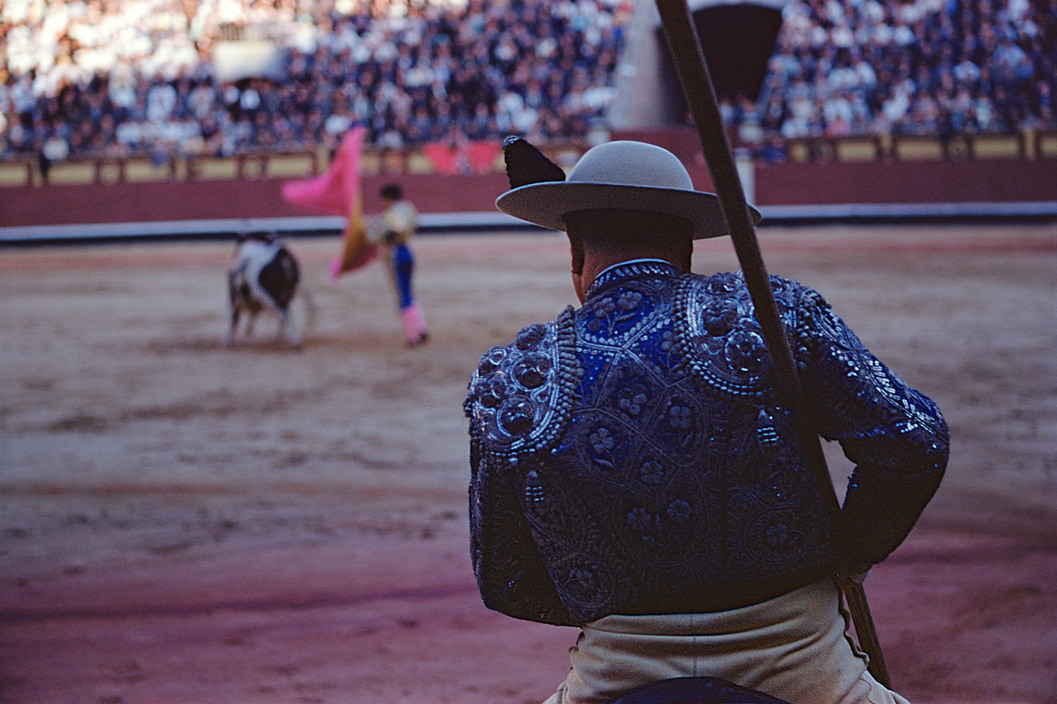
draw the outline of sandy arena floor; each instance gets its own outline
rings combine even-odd
[[[261,319],[256,338],[221,347],[226,321],[224,272],[234,248],[226,242],[0,250],[0,701],[21,704],[233,704],[384,702],[483,704],[540,702],[563,680],[576,631],[511,620],[482,608],[470,570],[466,519],[467,447],[460,406],[469,374],[486,348],[509,340],[522,325],[551,318],[573,301],[564,239],[558,234],[519,234],[418,237],[417,292],[434,331],[428,347],[405,349],[384,272],[377,265],[332,283],[325,276],[337,239],[295,240],[318,311],[301,353],[274,341],[275,319]],[[867,589],[896,688],[917,704],[1053,704],[1057,698],[1057,230],[1050,226],[844,227],[760,230],[769,269],[820,289],[875,353],[941,404],[953,430],[953,456],[947,479],[910,539],[869,577]],[[737,268],[727,241],[707,241],[694,257],[697,271]],[[840,494],[848,471],[838,452],[829,454]]]

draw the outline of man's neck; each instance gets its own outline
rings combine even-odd
[[[638,257],[625,259],[604,265],[598,264],[592,267],[585,262],[584,275],[577,286],[574,276],[574,281],[581,304],[585,301],[588,294],[596,282],[615,269],[626,266],[656,264],[683,269],[679,265],[661,257]]]

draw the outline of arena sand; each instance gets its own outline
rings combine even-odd
[[[434,331],[428,347],[405,349],[385,273],[376,265],[332,283],[325,277],[337,238],[294,240],[318,311],[302,352],[292,352],[274,340],[275,319],[261,319],[256,337],[225,350],[225,269],[234,250],[231,243],[178,243],[0,250],[1,408],[0,427],[0,700],[13,703],[206,704],[302,702],[531,703],[544,699],[564,677],[576,631],[516,621],[483,609],[470,571],[466,512],[467,448],[461,405],[468,376],[484,349],[508,341],[522,325],[551,318],[573,301],[565,240],[554,232],[419,237],[417,292]],[[866,583],[895,686],[917,704],[1040,704],[1057,702],[1057,231],[1048,225],[764,228],[759,232],[770,271],[797,278],[821,291],[876,354],[940,403],[952,427],[953,452],[948,478],[907,542]],[[728,241],[703,242],[694,258],[697,271],[737,268]],[[848,468],[839,451],[827,453],[842,494]]]

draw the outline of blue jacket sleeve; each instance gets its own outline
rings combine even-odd
[[[516,618],[560,625],[574,625],[560,599],[529,529],[522,507],[522,468],[498,463],[482,451],[481,442],[471,415],[470,434],[471,478],[469,488],[469,515],[472,565],[483,602],[489,608]],[[472,412],[468,402],[467,413]]]
[[[838,527],[838,539],[844,564],[871,564],[881,561],[902,543],[939,486],[947,464],[949,452],[949,430],[938,406],[929,398],[909,385],[868,351],[852,331],[817,293],[806,289],[797,325],[797,354],[804,391],[821,436],[839,442],[847,458],[857,465],[850,477]]]

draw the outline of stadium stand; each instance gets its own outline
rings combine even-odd
[[[229,155],[248,152],[332,149],[353,120],[369,125],[369,144],[387,148],[493,139],[513,131],[540,142],[582,139],[593,126],[604,126],[632,3],[626,0],[414,1],[307,0],[134,0],[117,4],[91,0],[59,3],[6,0],[0,10],[0,158],[37,157],[42,169],[71,157],[147,155],[160,167],[177,155]],[[728,96],[723,108],[738,137],[768,159],[782,159],[781,139],[833,136],[1002,133],[1057,126],[1052,100],[1057,81],[1057,2],[1053,0],[793,0],[784,6],[781,28],[759,96]],[[224,75],[220,61],[223,47],[255,39],[281,49],[280,58],[259,75]]]
[[[785,7],[782,29],[770,62],[764,90],[756,104],[734,106],[740,122],[758,121],[763,136],[777,134],[786,137],[903,134],[950,136],[969,133],[1001,133],[1040,127],[1052,128],[1056,124],[1052,96],[1057,79],[1057,4],[1043,0],[1011,0],[995,3],[978,0],[942,0],[838,2],[834,0],[798,0]]]
[[[125,3],[38,3],[27,0],[10,0],[2,5],[3,55],[0,109],[4,115],[2,157],[33,154],[48,163],[74,156],[150,155],[160,165],[174,154],[228,155],[255,150],[285,151],[334,147],[353,120],[369,126],[369,144],[398,149],[410,144],[494,138],[516,130],[538,141],[579,136],[604,114],[620,44],[621,2],[602,0],[494,3],[300,2],[253,2],[138,0]],[[219,81],[214,48],[247,34],[266,38],[282,50],[282,66],[271,75],[246,75]]]
[[[439,218],[492,211],[492,197],[504,184],[498,145],[502,136],[515,132],[546,148],[553,160],[569,166],[595,140],[624,136],[662,143],[684,158],[701,188],[711,183],[691,128],[680,124],[682,112],[653,132],[619,123],[618,114],[629,97],[650,104],[655,82],[643,77],[634,39],[660,30],[640,20],[648,0],[422,0],[4,0],[0,5],[0,188],[11,207],[0,208],[0,228],[74,226],[78,224],[166,222],[166,232],[188,232],[192,218],[224,230],[232,219],[300,216],[277,195],[280,182],[325,170],[343,133],[355,122],[369,128],[362,166],[368,210],[376,182],[395,180],[422,195],[426,216]],[[1057,84],[1057,0],[757,0],[783,13],[765,68],[745,84],[725,70],[720,80],[723,114],[739,158],[754,164],[746,183],[770,222],[791,218],[941,214],[1054,216],[1057,128],[1051,99]],[[694,11],[699,30],[719,15],[715,0],[695,0],[715,15]],[[458,174],[449,184],[437,174]]]

